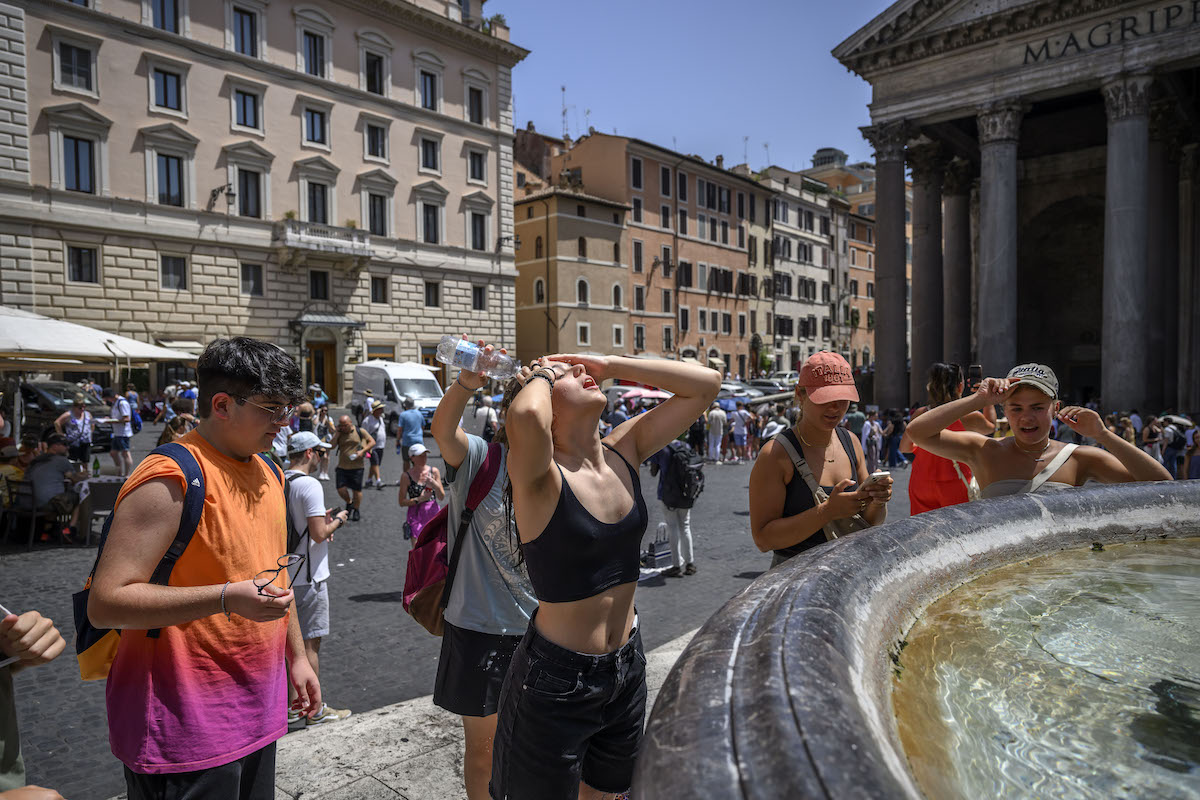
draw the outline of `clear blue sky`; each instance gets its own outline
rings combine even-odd
[[[710,160],[721,153],[727,166],[742,162],[744,151],[754,169],[767,165],[766,141],[772,163],[791,169],[808,168],[816,148],[829,145],[846,151],[853,161],[873,158],[857,127],[868,124],[869,85],[837,62],[829,51],[891,4],[885,0],[622,0],[549,2],[545,0],[487,0],[483,15],[504,14],[512,30],[512,40],[533,52],[514,69],[514,125],[520,129],[531,119],[539,131],[559,137],[562,129],[562,85],[566,86],[569,134],[574,138],[585,132],[589,123],[601,132],[631,135]]]

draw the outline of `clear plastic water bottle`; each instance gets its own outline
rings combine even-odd
[[[457,336],[448,334],[443,336],[437,349],[437,358],[440,362],[472,372],[482,372],[493,379],[506,380],[513,377],[521,368],[518,360],[497,350],[487,353],[475,343]]]

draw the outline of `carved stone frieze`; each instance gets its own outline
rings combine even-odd
[[[898,121],[859,128],[863,135],[874,148],[877,162],[896,161],[903,161],[904,157],[905,146],[911,134],[910,125],[905,121]]]
[[[1150,89],[1154,79],[1148,75],[1121,75],[1103,82],[1102,88],[1108,120],[1114,122],[1136,116],[1147,116],[1150,110]]]
[[[1022,119],[1027,108],[1024,104],[1016,102],[1006,102],[991,105],[979,110],[977,117],[979,140],[980,145],[1001,142],[1018,142]]]

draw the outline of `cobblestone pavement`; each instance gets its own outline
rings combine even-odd
[[[382,470],[391,487],[365,490],[361,520],[337,535],[332,545],[331,634],[322,645],[322,690],[329,704],[360,712],[432,693],[440,640],[428,634],[406,615],[400,603],[408,545],[401,539],[401,514],[395,486],[403,469],[390,441]],[[646,649],[657,647],[696,628],[769,566],[769,555],[759,553],[750,538],[747,493],[750,464],[710,466],[706,471],[706,488],[691,516],[698,575],[681,578],[654,577],[642,582],[637,600]],[[24,755],[30,782],[55,788],[71,800],[111,797],[124,789],[121,767],[109,751],[103,682],[80,681],[71,643],[64,655],[49,665],[19,673],[15,680]],[[72,643],[71,594],[80,588],[95,556],[95,546],[85,548],[39,547],[30,554],[10,547],[0,551],[0,602],[14,610],[36,608],[50,616]],[[642,484],[650,511],[650,537],[662,516],[654,479],[642,468]],[[890,511],[893,518],[908,515],[907,472],[901,469]],[[149,424],[133,441],[136,461],[150,450],[162,427]],[[325,490],[330,507],[339,503],[331,481]],[[101,454],[105,472],[113,471],[112,462]]]

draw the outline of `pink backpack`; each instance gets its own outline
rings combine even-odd
[[[404,609],[420,624],[433,635],[442,637],[444,629],[444,610],[448,602],[464,539],[468,531],[475,509],[490,492],[498,474],[501,458],[501,445],[492,443],[488,445],[487,454],[470,486],[457,533],[455,547],[447,561],[448,505],[440,509],[421,530],[409,554],[402,597]]]

